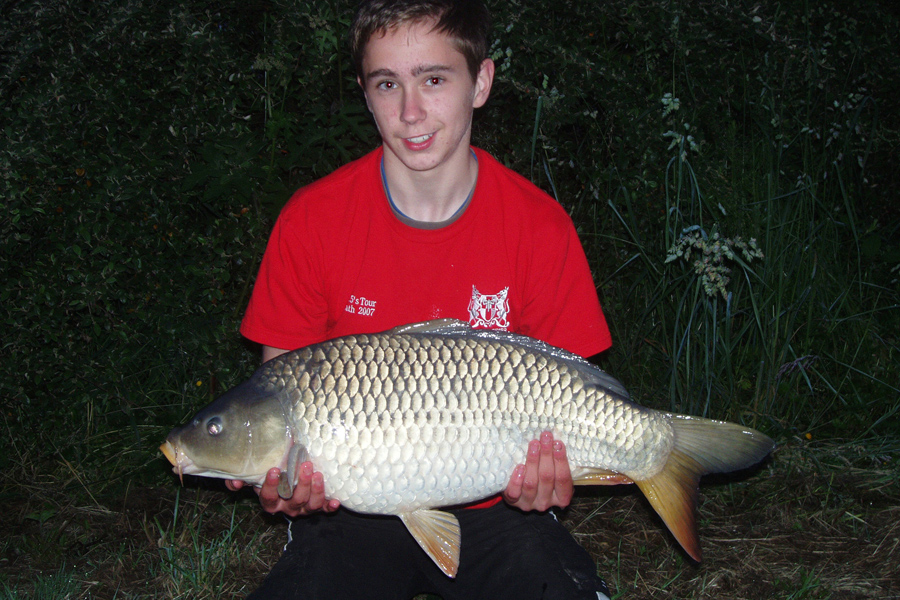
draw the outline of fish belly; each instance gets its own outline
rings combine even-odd
[[[465,504],[490,496],[504,489],[516,464],[523,463],[529,438],[526,432],[515,427],[500,425],[462,426],[399,426],[395,428],[364,430],[357,436],[346,430],[335,429],[332,434],[310,440],[310,454],[317,469],[323,473],[327,496],[339,499],[343,506],[360,512],[382,514],[398,514],[424,508]],[[359,440],[354,444],[343,438],[344,433]]]

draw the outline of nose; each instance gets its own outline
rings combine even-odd
[[[401,109],[400,120],[405,123],[412,124],[420,121],[425,118],[425,111],[421,95],[416,89],[404,91]]]

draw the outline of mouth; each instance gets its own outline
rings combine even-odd
[[[406,140],[412,144],[421,144],[429,140],[434,134],[430,132],[430,134],[421,135],[416,137],[406,138]]]
[[[173,466],[177,465],[176,452],[174,447],[169,441],[165,441],[159,448],[160,450]]]
[[[183,465],[178,459],[178,453],[175,447],[167,440],[165,443],[160,446],[160,450],[173,466],[173,470],[178,474],[180,481],[183,487],[183,478],[184,470]]]
[[[421,151],[430,147],[435,138],[435,132],[407,138],[403,138],[404,145],[411,151]]]

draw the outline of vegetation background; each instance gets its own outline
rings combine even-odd
[[[133,0],[5,0],[0,7],[0,323],[0,413],[4,429],[0,597],[241,597],[234,567],[265,562],[247,549],[281,542],[253,532],[260,517],[252,499],[176,494],[167,466],[156,450],[166,431],[254,370],[259,356],[236,333],[270,228],[290,192],[374,148],[378,142],[346,52],[345,35],[354,6],[349,0],[158,3]],[[476,114],[474,142],[551,193],[571,212],[588,255],[616,343],[604,364],[645,405],[744,422],[777,437],[790,467],[778,481],[794,481],[798,456],[817,465],[808,497],[836,498],[834,473],[855,470],[860,485],[896,510],[898,501],[900,276],[900,110],[899,11],[892,2],[687,2],[670,0],[492,2],[497,77],[490,102]],[[785,597],[825,597],[822,571],[784,575]],[[897,529],[889,530],[874,549],[896,559]],[[900,586],[890,578],[872,583],[877,597],[898,597]],[[225,534],[202,520],[226,501]],[[619,575],[616,582],[632,596],[649,584]],[[835,514],[863,516],[857,496]],[[607,518],[599,525],[586,518],[576,528],[608,528]],[[145,539],[111,535],[116,526]]]

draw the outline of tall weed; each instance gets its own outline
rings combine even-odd
[[[819,71],[826,63],[814,48],[788,36],[760,55],[763,60],[747,70],[755,77],[740,96],[718,87],[730,113],[743,116],[743,122],[718,112],[718,130],[713,136],[700,96],[716,83],[692,79],[706,73],[688,69],[688,51],[677,52],[678,41],[691,24],[675,7],[670,35],[677,49],[672,55],[671,91],[661,95],[660,111],[652,114],[670,157],[663,168],[657,152],[646,156],[658,162],[659,180],[650,169],[630,181],[620,179],[608,204],[624,235],[608,234],[626,264],[607,281],[628,280],[627,339],[617,354],[631,375],[655,382],[649,391],[671,409],[765,423],[780,428],[805,430],[825,427],[832,434],[857,430],[873,409],[881,426],[895,415],[894,388],[881,378],[861,375],[882,369],[861,364],[872,359],[867,349],[880,346],[889,356],[897,349],[877,334],[881,326],[875,315],[896,321],[896,306],[882,300],[891,293],[870,283],[869,257],[862,257],[863,238],[859,209],[873,193],[868,167],[873,146],[872,132],[881,126],[873,98],[832,88],[831,74]],[[662,213],[648,227],[640,196],[648,196],[648,206],[658,203]],[[838,99],[823,104],[822,90],[833,91]],[[821,8],[808,11],[802,21],[813,22]],[[766,19],[758,15],[747,22],[761,26]],[[793,113],[797,100],[808,112]],[[686,103],[675,96],[679,89],[689,97]],[[665,384],[653,372],[666,374]],[[807,44],[815,43],[808,31]]]

